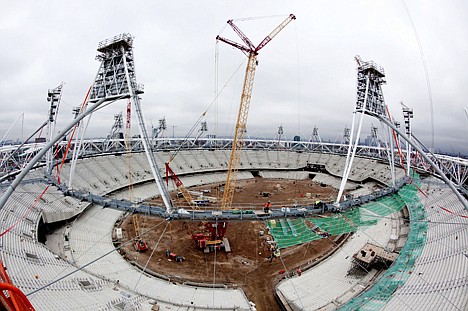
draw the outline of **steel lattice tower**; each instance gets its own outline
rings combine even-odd
[[[405,126],[405,133],[408,139],[411,140],[412,131],[411,126],[411,120],[413,117],[413,110],[402,103],[401,102],[403,114]],[[407,156],[406,155],[407,167],[406,172],[407,176],[410,176],[411,150],[411,145],[407,142],[406,146]]]
[[[362,61],[360,57],[356,55],[355,59],[358,65],[357,72],[357,98],[350,132],[348,152],[342,179],[338,195],[336,201],[337,205],[341,200],[357,149],[360,137],[364,114],[375,115],[386,118],[386,107],[383,96],[382,85],[385,84],[385,73],[383,69],[371,61]],[[357,113],[360,118],[358,124],[357,132],[354,140],[355,123]]]
[[[399,130],[389,116],[387,110],[382,91],[382,85],[386,83],[384,70],[371,61],[365,62],[357,55],[355,59],[358,65],[357,72],[357,99],[355,109],[353,113],[353,119],[350,134],[350,141],[342,179],[335,205],[339,205],[352,165],[359,141],[359,138],[362,126],[363,116],[367,114],[377,119],[388,127],[388,130],[392,129],[397,134],[401,137],[418,152],[431,166],[451,189],[463,205],[466,210],[468,210],[468,205],[453,183],[448,179],[446,175],[423,150],[419,145],[413,142],[411,138],[415,138],[412,134],[410,138]],[[393,144],[390,138],[389,161],[391,165],[393,183],[395,184]],[[355,116],[359,113],[360,117],[355,140],[353,141],[355,122]],[[411,119],[409,111],[407,117]],[[407,132],[411,133],[410,126]]]
[[[133,37],[129,34],[125,33],[100,42],[97,49],[98,53],[96,57],[101,63],[90,93],[89,103],[102,103],[111,102],[122,99],[129,98],[133,106],[138,119],[139,128],[143,145],[154,177],[159,191],[166,207],[168,213],[172,213],[172,204],[169,194],[160,174],[152,149],[141,107],[139,95],[144,92],[142,84],[138,84],[136,80],[133,47]]]
[[[319,150],[319,149],[323,151],[325,150],[330,151],[328,147],[322,144],[322,140],[320,134],[319,135],[319,130],[317,126],[314,126],[311,138],[311,142],[313,142],[318,143],[312,147],[312,150]]]
[[[55,134],[56,126],[56,122],[62,95],[62,91],[63,83],[57,87],[53,89],[48,89],[47,101],[50,102],[50,106],[49,113],[48,122],[47,126],[48,136],[47,140],[50,142]],[[46,175],[50,175],[52,173],[54,156],[54,149],[49,149],[46,155]]]

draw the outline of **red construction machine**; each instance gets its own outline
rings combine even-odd
[[[226,232],[228,223],[224,221],[219,221],[217,222],[205,222],[204,224],[205,232],[203,233],[192,234],[192,238],[196,243],[197,247],[201,249],[206,253],[217,250],[223,250],[227,253],[231,252],[231,248],[228,239],[224,237]]]
[[[144,252],[148,250],[148,248],[147,243],[143,240],[141,239],[140,234],[140,230],[139,226],[138,217],[137,215],[133,215],[133,222],[135,233],[135,239],[133,244],[135,251],[140,252]]]

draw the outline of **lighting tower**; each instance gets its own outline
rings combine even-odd
[[[371,134],[369,144],[370,147],[377,147],[376,148],[376,152],[380,158],[381,155],[381,151],[380,147],[381,147],[384,145],[380,139],[378,133],[378,128],[372,124],[371,125]],[[369,150],[369,152],[370,154],[372,149],[371,148]]]
[[[321,139],[318,131],[318,127],[316,126],[314,126],[311,139],[311,142],[314,142],[321,143]]]
[[[122,136],[123,122],[122,112],[118,113],[120,114],[115,114],[114,117],[114,123],[109,134],[108,139],[121,139],[123,135]]]
[[[202,121],[200,124],[200,130],[198,131],[203,132],[207,132],[208,130],[207,123],[206,121]]]
[[[340,153],[347,150],[345,146],[349,144],[350,140],[350,128],[345,125],[341,142],[340,146],[338,149],[338,150]]]
[[[277,133],[277,137],[278,137],[277,141],[277,145],[278,149],[280,148],[280,144],[281,138],[284,133],[283,127],[281,124],[278,128]]]
[[[357,102],[353,114],[353,121],[351,131],[350,143],[340,188],[335,205],[339,205],[340,200],[342,196],[346,182],[350,172],[352,164],[359,140],[359,137],[362,126],[362,122],[364,114],[374,117],[386,125],[413,147],[431,166],[435,171],[452,190],[464,207],[465,210],[468,210],[468,203],[445,174],[424,151],[421,147],[399,130],[392,121],[386,111],[386,106],[384,102],[381,85],[385,83],[385,75],[383,69],[379,67],[372,61],[364,62],[357,55],[355,59],[358,64]],[[353,137],[355,121],[355,116],[360,112],[360,118],[356,138],[353,146]],[[391,146],[392,154],[393,156],[393,146]],[[391,175],[394,179],[394,174]],[[417,139],[412,135],[415,140]]]
[[[142,143],[160,194],[166,207],[167,213],[172,213],[172,204],[167,189],[164,184],[152,150],[140,102],[139,95],[144,92],[142,84],[138,84],[136,80],[133,50],[133,37],[129,34],[125,33],[100,42],[97,49],[98,53],[96,57],[101,63],[90,93],[89,99],[89,103],[100,103],[111,102],[125,98],[129,98],[137,116]]]
[[[313,147],[313,150],[320,149],[323,151],[325,150],[330,151],[330,149],[326,146],[322,144],[322,141],[320,136],[319,131],[317,126],[314,126],[311,139],[311,142],[314,142],[318,144]]]
[[[242,40],[245,45],[229,40],[218,35],[216,39],[226,43],[242,51],[248,58],[240,104],[232,146],[226,183],[222,200],[222,210],[231,208],[236,182],[236,177],[241,156],[244,137],[246,130],[246,126],[253,86],[256,68],[258,64],[257,60],[258,52],[264,47],[285,27],[297,17],[291,14],[255,47],[251,41],[233,22],[233,20],[226,21]]]
[[[343,139],[342,143],[345,144],[349,144],[350,140],[350,128],[349,128],[345,125],[344,131],[343,134]]]
[[[206,132],[208,131],[207,121],[201,121],[200,124],[200,130],[199,128],[196,138],[195,136],[194,144],[197,144],[198,139]]]
[[[402,103],[401,102],[403,114],[405,126],[405,133],[408,139],[411,140],[412,129],[411,128],[411,120],[413,117],[413,110]],[[406,172],[407,176],[410,176],[410,172],[411,154],[411,146],[407,141],[406,145],[407,155],[406,159],[407,163],[406,162],[407,166]]]
[[[381,86],[386,82],[384,70],[371,61],[362,61],[360,57],[356,55],[355,59],[358,65],[357,72],[357,97],[355,109],[353,115],[348,151],[339,192],[336,201],[336,205],[340,202],[352,165],[357,149],[360,137],[364,115],[367,114],[378,115],[386,118],[386,107]],[[355,140],[353,141],[354,136],[356,115],[359,114],[359,121]]]
[[[76,119],[80,112],[81,108],[82,107],[77,106],[79,107],[74,107],[72,111],[74,118],[75,119]]]
[[[114,123],[104,143],[105,149],[105,150],[109,151],[111,147],[116,145],[115,141],[113,143],[113,140],[118,140],[123,138],[123,131],[122,133],[123,127],[123,119],[122,112],[119,113],[114,115]]]
[[[158,120],[158,128],[153,128],[152,133],[152,137],[154,138],[158,138],[167,128],[165,117],[164,117]]]
[[[48,141],[51,141],[55,133],[57,114],[58,116],[60,102],[61,100],[63,83],[57,87],[53,89],[48,90],[47,100],[50,104],[49,115],[47,127],[48,135]],[[46,157],[46,175],[50,175],[53,167],[54,153],[55,150],[52,148],[47,151]]]

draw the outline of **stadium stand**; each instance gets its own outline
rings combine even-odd
[[[220,310],[225,309],[249,309],[248,301],[241,290],[218,288],[214,289],[182,285],[175,285],[171,282],[153,277],[143,273],[132,265],[116,252],[113,252],[101,260],[87,267],[88,272],[115,283],[119,281],[120,286],[127,288],[144,296],[173,305]],[[74,223],[70,231],[70,246],[72,250],[73,260],[80,267],[105,253],[111,252],[114,248],[111,236],[114,224],[122,215],[120,211],[105,209],[99,206],[93,206],[81,216]]]
[[[327,218],[289,219],[268,226],[281,248],[322,238],[321,232],[336,235],[353,233],[350,239],[330,257],[297,277],[285,280],[278,286],[277,293],[294,308],[309,309],[322,306],[352,310],[357,308],[395,310],[427,310],[435,304],[446,310],[462,310],[468,303],[468,268],[466,212],[447,187],[436,178],[422,180],[419,185],[404,186],[398,193],[368,204]],[[114,222],[121,216],[122,212],[105,209],[65,196],[52,185],[40,200],[36,200],[47,184],[36,179],[42,175],[38,170],[30,173],[0,212],[1,228],[6,231],[12,224],[19,223],[0,239],[1,257],[14,283],[25,292],[38,310],[111,310],[122,307],[131,310],[149,309],[154,302],[168,310],[188,310],[194,305],[199,309],[225,310],[234,308],[249,309],[250,305],[241,290],[215,289],[217,298],[213,301],[213,290],[177,285],[143,274],[114,251],[105,259],[62,279],[58,279],[112,250],[111,234]],[[74,183],[76,188],[103,195],[113,195],[117,198],[129,198],[127,189],[130,180],[135,185],[132,196],[143,200],[157,194],[145,155],[137,152],[127,159],[125,155],[108,155],[78,160]],[[344,159],[336,155],[318,153],[248,150],[242,158],[243,164],[239,173],[239,179],[253,178],[250,168],[259,171],[260,175],[269,178],[306,179],[312,174],[321,182],[335,185],[340,176]],[[187,186],[223,181],[229,152],[224,150],[183,150],[172,165]],[[348,274],[353,252],[369,241],[400,252],[397,261],[385,272],[372,271],[362,278]],[[391,182],[386,165],[374,159],[357,158],[356,165],[350,176],[350,187],[356,195],[367,193]],[[73,218],[79,217],[63,231],[62,241],[57,241],[57,248],[63,249],[58,256],[51,251],[52,247],[39,243],[38,228],[40,222],[52,223]],[[309,164],[322,165],[330,175],[325,175],[305,170]],[[61,175],[61,181],[68,181],[69,165],[65,165]],[[162,166],[168,155],[158,153],[157,158]],[[194,299],[181,299],[174,293],[182,293]],[[34,291],[51,282],[56,282],[42,290]],[[397,169],[397,176],[403,176],[403,170]]]

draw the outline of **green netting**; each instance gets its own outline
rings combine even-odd
[[[421,253],[426,239],[427,224],[426,219],[426,213],[422,204],[418,203],[416,194],[418,190],[415,185],[407,185],[398,192],[398,196],[406,203],[411,217],[410,227],[408,235],[408,239],[395,262],[375,284],[368,290],[341,307],[339,310],[378,310],[382,309],[392,296],[395,291],[404,284],[411,274],[415,262]]]
[[[362,228],[368,227],[374,225],[378,222],[379,219],[378,219],[372,214],[367,211],[366,208],[367,205],[365,205],[361,207],[357,207],[346,210],[344,213],[338,214],[339,216],[343,217],[348,221],[349,221],[356,226]]]
[[[289,219],[289,222],[283,219],[276,221],[267,221],[267,225],[272,235],[276,241],[280,249],[283,248],[308,242],[322,238],[321,236],[312,231],[306,223],[304,219]]]
[[[354,232],[358,230],[358,226],[354,225],[351,221],[347,221],[347,220],[340,216],[325,218],[314,218],[309,220],[319,227],[320,230],[328,233],[331,235],[338,235],[343,233]]]
[[[366,204],[366,205],[362,207],[380,216],[386,216],[394,212],[400,211],[405,205],[404,200],[398,195],[393,194],[387,197],[382,198],[377,201]]]
[[[399,190],[398,194],[394,194],[369,203],[362,206],[349,209],[342,213],[324,217],[320,217],[308,218],[307,220],[301,219],[289,220],[281,219],[275,222],[267,221],[267,225],[279,248],[283,248],[308,242],[323,238],[322,236],[314,232],[313,229],[319,229],[315,231],[327,232],[330,235],[338,235],[356,231],[376,224],[381,217],[385,217],[394,212],[399,211],[405,206],[406,202],[415,202],[415,195],[418,190],[414,185],[406,185]],[[309,222],[307,226],[306,222]]]
[[[411,221],[407,241],[396,261],[370,289],[341,307],[340,310],[380,310],[388,301],[396,290],[405,283],[411,274],[415,262],[421,253],[426,239],[427,226],[425,208],[419,203],[417,195],[418,189],[416,185],[412,184],[403,186],[397,193],[367,204],[359,208],[348,209],[344,213],[336,214],[326,217],[319,217],[304,219],[267,221],[270,232],[278,244],[279,248],[283,248],[323,238],[312,230],[318,229],[331,235],[337,235],[361,230],[377,223],[380,218],[400,210],[406,205],[410,213]]]

